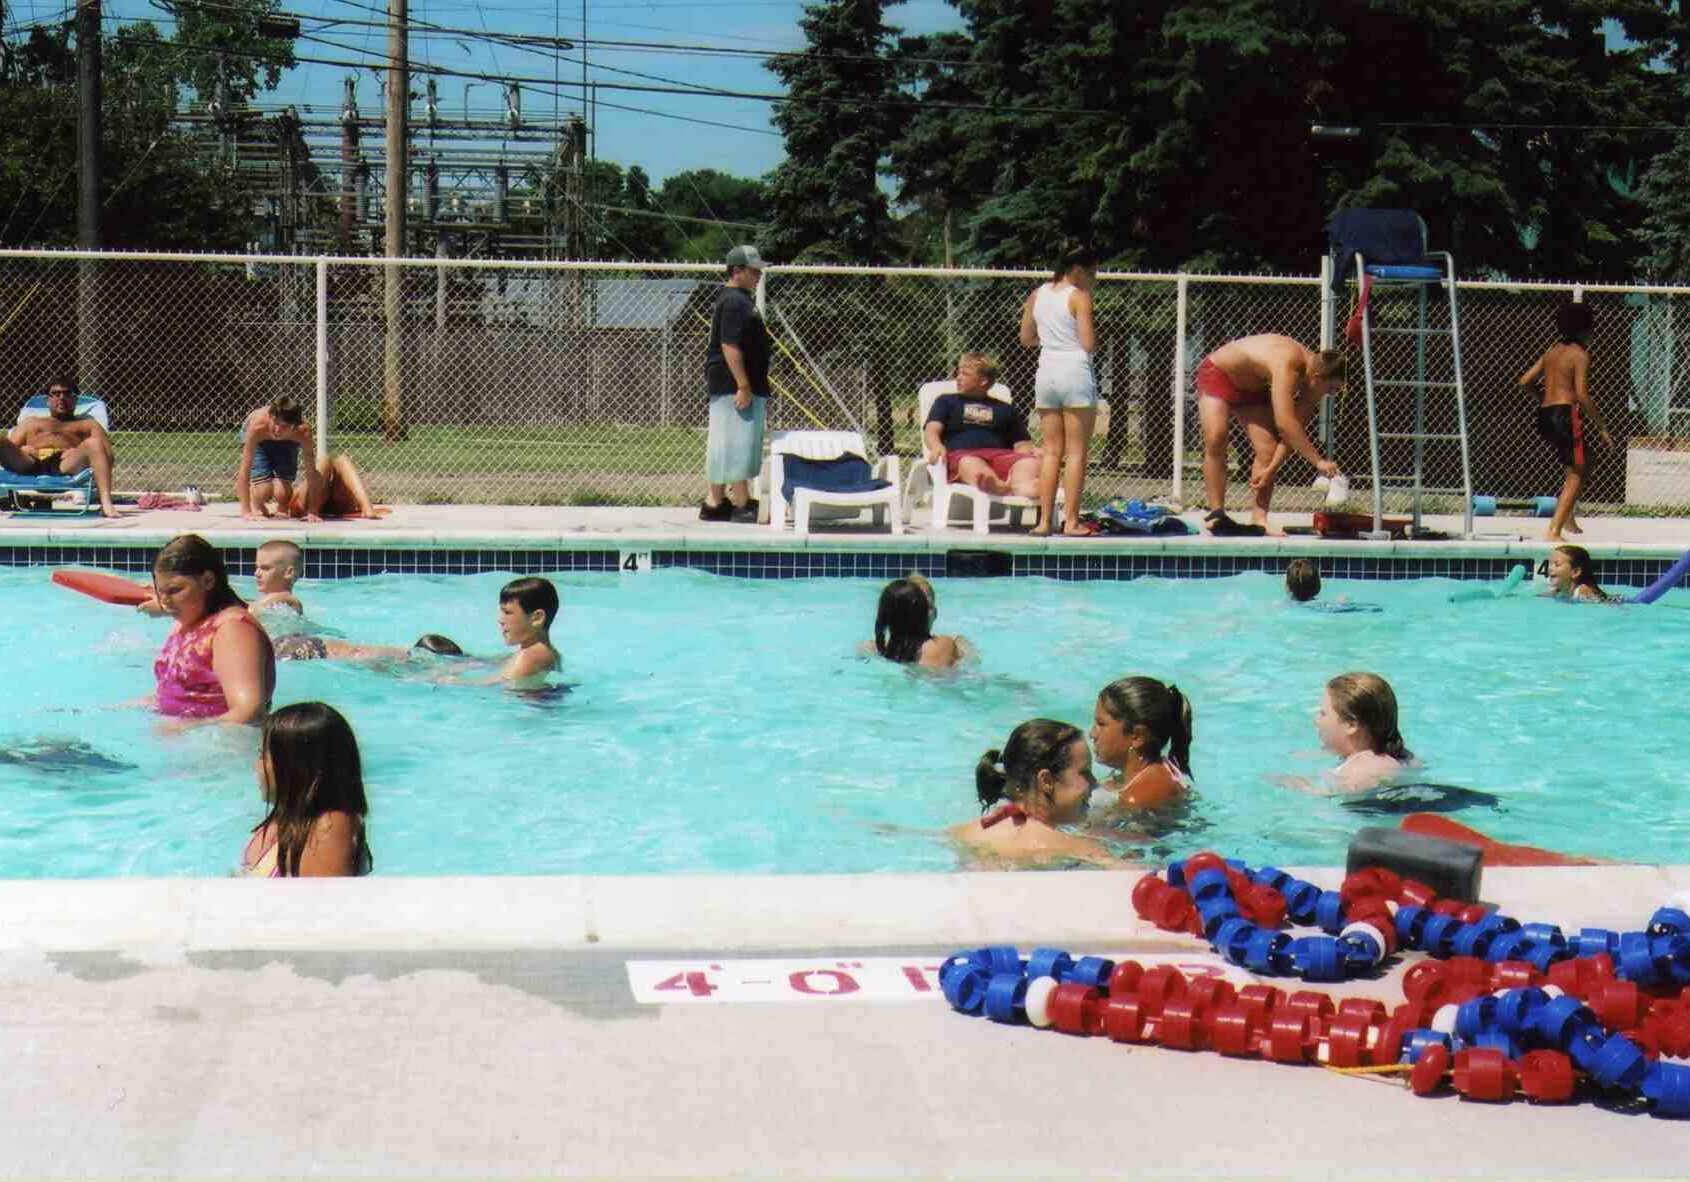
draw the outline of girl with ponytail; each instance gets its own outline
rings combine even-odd
[[[952,838],[971,851],[997,859],[1026,862],[1079,861],[1112,866],[1121,864],[1098,841],[1063,832],[1055,826],[1084,819],[1095,782],[1091,769],[1091,754],[1081,730],[1067,723],[1036,718],[1017,726],[1002,749],[988,749],[977,763],[975,781],[982,817],[950,829]]]
[[[1406,748],[1398,727],[1398,709],[1395,694],[1388,682],[1377,674],[1351,671],[1329,680],[1314,720],[1323,747],[1344,759],[1326,778],[1339,793],[1358,793],[1368,790],[1415,761],[1412,753]]]
[[[1177,687],[1143,676],[1129,676],[1110,683],[1098,694],[1090,736],[1098,761],[1117,770],[1105,786],[1115,791],[1123,808],[1158,809],[1181,801],[1190,786],[1190,749],[1192,738],[1192,713],[1190,704]]]

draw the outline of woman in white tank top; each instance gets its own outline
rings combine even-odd
[[[1079,519],[1089,444],[1095,422],[1097,398],[1091,358],[1096,346],[1092,294],[1096,272],[1096,257],[1088,247],[1075,246],[1064,250],[1054,269],[1054,280],[1041,285],[1027,296],[1021,316],[1020,339],[1023,346],[1041,348],[1035,379],[1035,401],[1042,437],[1042,463],[1040,473],[1040,520],[1031,533],[1044,536],[1052,532],[1055,496],[1059,479],[1065,495],[1063,533],[1070,536],[1086,534]]]

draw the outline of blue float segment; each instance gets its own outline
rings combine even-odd
[[[1543,989],[1533,987],[1508,990],[1501,998],[1496,999],[1495,1019],[1501,1029],[1510,1033],[1522,1034],[1535,1030],[1535,1015],[1551,999]]]
[[[1505,1058],[1518,1061],[1522,1053],[1519,1044],[1508,1033],[1494,1029],[1487,1029],[1476,1034],[1469,1041],[1473,1047],[1497,1049],[1502,1052]]]
[[[1664,907],[1659,909],[1651,916],[1646,933],[1653,937],[1677,934],[1690,935],[1690,915],[1678,908]]]
[[[1066,981],[1073,968],[1073,960],[1066,951],[1050,948],[1038,948],[1028,957],[1026,974],[1029,979],[1048,977],[1061,981]]]
[[[1562,1048],[1573,1061],[1573,1066],[1588,1075],[1596,1069],[1596,1057],[1602,1053],[1602,1032],[1592,1027],[1580,1027],[1568,1044]]]
[[[1453,1051],[1453,1046],[1448,1036],[1441,1032],[1429,1029],[1422,1028],[1410,1031],[1406,1036],[1403,1057],[1410,1063],[1416,1063],[1425,1051],[1435,1045],[1441,1046],[1447,1051]]]
[[[1460,927],[1455,934],[1451,943],[1454,955],[1483,958],[1499,934],[1497,930],[1478,924],[1468,924]]]
[[[1583,928],[1573,942],[1574,950],[1579,957],[1588,957],[1603,954],[1614,955],[1617,951],[1618,936],[1608,929]]]
[[[985,998],[988,981],[986,973],[966,959],[955,958],[940,969],[940,988],[948,1003],[957,1011],[971,1016],[980,1014]]]
[[[1168,884],[1176,888],[1184,889],[1186,885],[1184,873],[1184,859],[1169,862],[1165,869],[1165,877]]]
[[[997,1023],[1012,1024],[1025,1020],[1026,978],[1018,973],[1013,974],[1005,973],[992,976],[985,992],[984,1011],[987,1018]]]
[[[1290,876],[1285,872],[1273,866],[1265,866],[1251,873],[1251,880],[1259,884],[1268,886],[1277,891],[1282,891]]]
[[[1228,895],[1213,899],[1198,905],[1198,912],[1201,919],[1204,934],[1212,943],[1221,925],[1228,920],[1240,917],[1240,913],[1233,899]]]
[[[1505,932],[1516,931],[1520,929],[1520,923],[1512,918],[1492,910],[1472,926],[1488,932],[1499,934]]]
[[[1344,979],[1344,959],[1337,941],[1330,937],[1307,937],[1292,940],[1291,956],[1294,967],[1307,980],[1313,982],[1340,981]]]
[[[1657,1062],[1646,1069],[1641,1084],[1642,1094],[1650,1104],[1653,1116],[1690,1117],[1690,1066]]]
[[[1424,925],[1432,913],[1423,908],[1411,906],[1398,908],[1394,918],[1399,944],[1405,948],[1419,948]]]
[[[1545,923],[1528,923],[1520,925],[1519,931],[1535,943],[1546,943],[1557,948],[1564,948],[1567,942],[1559,926]]]
[[[1248,943],[1244,965],[1252,972],[1267,975],[1283,975],[1293,969],[1289,954],[1292,938],[1286,933],[1267,929],[1257,928]]]
[[[1445,958],[1451,955],[1451,939],[1462,925],[1454,916],[1432,914],[1426,919],[1421,938],[1421,946],[1430,955],[1440,958]]]
[[[1455,1032],[1464,1039],[1471,1041],[1481,1033],[1493,1027],[1497,1021],[1497,999],[1489,996],[1481,996],[1461,1004],[1457,1010]]]
[[[1359,932],[1354,932],[1338,940],[1347,969],[1356,974],[1367,972],[1384,959],[1384,950],[1378,939]]]
[[[1250,941],[1259,929],[1256,925],[1240,917],[1226,920],[1220,924],[1213,938],[1215,949],[1232,964],[1243,966],[1246,962]]]
[[[1316,925],[1329,934],[1337,935],[1345,925],[1344,907],[1339,891],[1321,891],[1317,897],[1314,916]]]
[[[1619,952],[1615,968],[1618,976],[1639,984],[1653,984],[1660,978],[1651,953],[1648,935],[1641,932],[1629,932],[1619,935]]]
[[[1227,875],[1222,871],[1214,869],[1206,869],[1197,873],[1191,880],[1189,889],[1192,899],[1200,905],[1217,898],[1230,898],[1231,894]]]
[[[990,946],[975,950],[969,954],[971,960],[990,976],[1005,973],[1021,973],[1024,969],[1024,963],[1019,956],[1018,950],[1013,946]]]
[[[1292,879],[1281,889],[1286,901],[1288,914],[1292,919],[1301,924],[1307,924],[1313,921],[1315,908],[1320,894],[1319,888],[1305,881]]]
[[[1107,986],[1115,966],[1112,960],[1095,956],[1086,956],[1078,959],[1067,980],[1084,984],[1090,987],[1101,988]]]
[[[1492,963],[1500,963],[1504,961],[1523,958],[1523,954],[1530,946],[1530,940],[1517,930],[1501,932],[1491,944],[1485,955],[1485,959]]]
[[[1564,945],[1559,948],[1547,942],[1532,942],[1525,948],[1516,952],[1514,958],[1523,960],[1531,964],[1541,972],[1546,972],[1555,961],[1566,958],[1570,954]]]
[[[1555,1049],[1566,1050],[1576,1034],[1587,1028],[1595,1025],[1595,1015],[1576,998],[1569,996],[1554,997],[1535,1014],[1536,1032]]]
[[[1607,1088],[1635,1090],[1642,1082],[1649,1064],[1641,1049],[1623,1035],[1615,1033],[1608,1036],[1603,1042],[1590,1072],[1600,1085]]]

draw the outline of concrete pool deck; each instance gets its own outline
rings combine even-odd
[[[0,1168],[5,1177],[126,1177],[955,1176],[1058,1175],[1524,1177],[1683,1176],[1690,1157],[1690,1125],[1597,1108],[1414,1099],[1401,1084],[995,1025],[954,1015],[931,991],[871,1001],[844,995],[738,1001],[727,987],[760,965],[838,967],[865,978],[877,959],[928,969],[956,949],[1003,942],[1206,961],[1206,945],[1146,928],[1131,915],[1131,872],[822,877],[502,878],[329,881],[156,880],[0,883]],[[1635,929],[1670,891],[1690,887],[1690,866],[1490,870],[1483,893],[1518,918]],[[631,990],[629,961],[697,967],[706,997],[669,983],[665,1005],[637,1001]],[[1335,995],[1399,996],[1402,966],[1380,981],[1328,987]],[[1303,872],[1330,887],[1338,870]]]
[[[760,525],[702,523],[693,507],[656,508],[447,505],[397,505],[383,520],[306,523],[287,520],[242,520],[232,503],[215,503],[198,512],[132,509],[109,521],[94,515],[0,514],[0,545],[111,546],[157,545],[180,533],[199,532],[218,545],[244,546],[269,536],[285,536],[305,546],[611,549],[634,551],[658,549],[895,550],[915,552],[988,546],[1022,553],[1087,554],[1142,553],[1317,554],[1438,558],[1479,555],[1543,557],[1551,546],[1542,539],[1544,519],[1509,516],[1476,519],[1476,537],[1467,540],[1402,542],[1330,541],[1315,537],[1259,538],[1164,537],[1034,538],[1022,531],[996,527],[984,538],[960,527],[931,532],[923,509],[901,536],[855,524],[823,524],[806,537]],[[1590,517],[1578,542],[1598,555],[1675,558],[1690,547],[1690,518]],[[1428,515],[1427,526],[1448,532],[1459,531],[1461,519]],[[1275,514],[1286,526],[1309,526],[1310,514]]]
[[[0,882],[0,1177],[381,1178],[1120,1175],[1490,1177],[1684,1177],[1690,1158],[1690,1125],[1581,1105],[1563,1108],[1414,1099],[1399,1084],[986,1024],[952,1015],[922,975],[954,950],[1001,942],[1209,963],[1205,944],[1145,928],[1131,914],[1132,873],[1075,872],[814,877],[404,878],[266,883],[223,879]],[[321,546],[589,549],[955,549],[982,545],[971,532],[824,530],[804,540],[763,527],[699,524],[693,510],[401,506],[379,523],[244,523],[227,504],[198,513],[148,511],[114,521],[0,517],[0,547],[152,546],[191,530],[232,548],[277,535]],[[1690,889],[1690,865],[1488,871],[1485,895],[1516,917],[1635,929],[1672,890]],[[995,531],[984,544],[1027,551],[1542,557],[1541,520],[1499,518],[1471,542],[1380,543],[1250,539],[1044,540]],[[1675,558],[1690,542],[1686,519],[1591,518],[1583,542],[1599,555]],[[1403,969],[1331,991],[1397,999]],[[1326,886],[1339,880],[1331,868],[1305,872]],[[845,973],[864,988],[840,995]]]

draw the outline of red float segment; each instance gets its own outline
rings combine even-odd
[[[1122,996],[1135,993],[1144,970],[1139,962],[1129,960],[1116,963],[1108,983],[1107,991],[1110,996]]]
[[[1213,1008],[1219,1005],[1230,1003],[1236,998],[1236,989],[1230,982],[1220,977],[1195,977],[1187,983],[1186,996],[1199,1002],[1207,1008]]]
[[[1414,879],[1403,879],[1396,895],[1399,902],[1405,905],[1427,908],[1438,899],[1437,893],[1429,886]]]
[[[1440,1005],[1447,991],[1445,962],[1428,959],[1411,966],[1404,975],[1402,985],[1404,996],[1412,1003],[1420,1003],[1432,1006]]]
[[[1382,1025],[1389,1017],[1387,1008],[1381,1001],[1372,998],[1352,997],[1343,1000],[1338,1004],[1337,1013],[1341,1016],[1362,1018],[1368,1025]]]
[[[1575,1085],[1573,1066],[1569,1057],[1562,1052],[1549,1050],[1539,1050],[1526,1053],[1516,1065],[1521,1090],[1532,1100],[1542,1103],[1562,1103],[1571,1099]]]
[[[1441,1045],[1434,1045],[1427,1048],[1416,1062],[1410,1074],[1410,1086],[1415,1095],[1430,1096],[1440,1090],[1450,1067],[1451,1058],[1447,1049]]]
[[[1327,1031],[1328,1061],[1333,1067],[1350,1068],[1368,1065],[1369,1045],[1374,1032],[1372,1025],[1365,1016],[1352,1013],[1339,1015],[1333,1019]]]
[[[1287,913],[1287,904],[1281,893],[1265,885],[1252,883],[1243,890],[1235,893],[1235,900],[1243,917],[1260,927],[1272,929],[1280,928],[1284,924]]]
[[[1184,880],[1189,883],[1202,871],[1212,869],[1226,874],[1229,870],[1224,861],[1218,854],[1212,851],[1202,851],[1187,858],[1183,865]]]
[[[1616,979],[1603,982],[1589,994],[1587,1002],[1602,1024],[1615,1031],[1631,1031],[1642,1023],[1649,1001],[1634,982]]]
[[[1101,1033],[1101,1007],[1104,997],[1102,990],[1077,982],[1066,982],[1058,985],[1051,995],[1049,1007],[1053,1026],[1058,1030],[1066,1033],[1088,1036]]]
[[[1454,1059],[1454,1086],[1467,1099],[1488,1102],[1502,1102],[1511,1099],[1517,1090],[1518,1078],[1513,1065],[1506,1058],[1501,1050],[1489,1047],[1472,1047],[1458,1052]]]
[[[1149,873],[1139,879],[1132,890],[1131,899],[1134,909],[1141,918],[1150,918],[1154,900],[1161,898],[1165,893],[1175,890],[1154,873]]]
[[[1203,1048],[1206,1037],[1205,1024],[1206,1010],[1202,1001],[1190,996],[1168,999],[1161,1013],[1157,1026],[1156,1039],[1162,1046],[1185,1050],[1198,1050]]]
[[[1680,1008],[1674,1014],[1651,1022],[1661,1051],[1665,1054],[1680,1058],[1690,1057],[1690,1010]]]
[[[1301,1063],[1307,1060],[1315,1040],[1311,1019],[1304,1013],[1282,1008],[1274,1013],[1269,1023],[1263,1053],[1274,1062]]]
[[[1237,1002],[1258,1026],[1265,1027],[1274,1011],[1283,1003],[1285,996],[1284,991],[1276,987],[1256,982],[1237,991]]]
[[[1401,1007],[1381,1029],[1371,1049],[1370,1059],[1373,1066],[1389,1066],[1398,1063],[1404,1038],[1410,1030],[1418,1028],[1420,1023],[1412,1021],[1402,1011],[1408,1007]]]
[[[1491,980],[1493,989],[1511,989],[1537,986],[1543,983],[1543,976],[1530,962],[1518,961],[1505,961],[1493,966]]]
[[[1446,898],[1438,898],[1431,904],[1430,909],[1434,914],[1457,917],[1466,909],[1467,905],[1458,900]]]
[[[1209,1040],[1214,1049],[1224,1055],[1238,1057],[1255,1055],[1257,1048],[1257,1031],[1250,1014],[1241,1004],[1234,1002],[1220,1005],[1212,1012],[1209,1023]]]
[[[1148,1015],[1160,1014],[1168,1000],[1186,995],[1187,982],[1181,973],[1171,965],[1158,965],[1144,971],[1139,979],[1136,994]]]
[[[1486,918],[1491,910],[1482,904],[1474,903],[1463,907],[1455,914],[1462,924],[1475,924]]]
[[[1112,1041],[1130,1043],[1148,1042],[1153,1036],[1150,1032],[1151,1018],[1136,995],[1110,996],[1102,1003],[1101,1012],[1102,1032]]]
[[[1317,1030],[1322,1028],[1335,1009],[1333,999],[1327,993],[1308,990],[1293,992],[1283,1005],[1283,1009],[1308,1015],[1314,1023]]]

